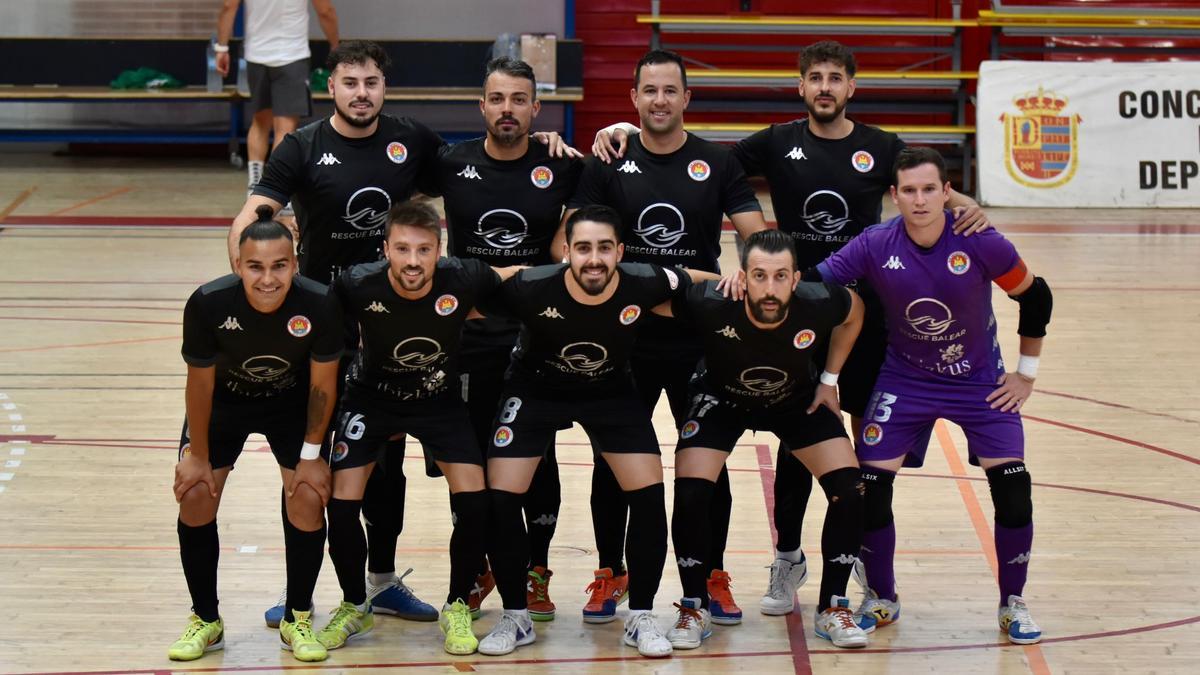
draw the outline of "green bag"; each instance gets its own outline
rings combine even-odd
[[[184,86],[182,82],[170,75],[147,67],[141,67],[134,70],[124,70],[110,84],[111,89],[123,89],[127,90],[140,89],[178,89]]]
[[[328,81],[331,73],[328,69],[321,67],[314,68],[310,76],[310,90],[314,92],[326,92],[328,88]]]

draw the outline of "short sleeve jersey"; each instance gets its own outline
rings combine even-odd
[[[739,142],[732,148],[748,175],[766,177],[779,229],[792,235],[797,245],[798,264],[802,270],[814,266],[869,226],[880,222],[883,198],[892,183],[891,172],[896,156],[906,145],[896,135],[858,122],[846,138],[830,140],[812,134],[807,119],[770,126]]]
[[[330,285],[348,266],[380,259],[387,215],[392,206],[410,197],[430,166],[442,141],[436,133],[417,121],[380,114],[376,133],[361,139],[346,138],[335,131],[328,118],[311,123],[287,136],[274,151],[252,193],[293,205],[300,231],[299,254],[301,274]]]
[[[796,396],[809,398],[815,389],[821,364],[834,328],[846,320],[852,303],[849,291],[839,285],[801,282],[793,292],[786,318],[777,326],[769,330],[755,326],[747,315],[745,302],[727,299],[716,288],[716,282],[708,281],[692,285],[684,295],[675,299],[672,309],[674,315],[691,323],[702,339],[704,346],[704,363],[702,374],[705,385],[726,400],[748,408],[763,408]]]
[[[700,138],[689,133],[683,146],[669,154],[653,154],[642,145],[639,133],[630,136],[625,157],[606,164],[594,158],[587,161],[579,187],[568,206],[576,208],[591,204],[603,204],[614,208],[622,218],[622,238],[625,248],[624,260],[718,272],[723,215],[762,210],[741,167],[729,148]]]
[[[520,271],[501,285],[496,301],[505,312],[523,323],[517,348],[513,351],[512,378],[535,383],[545,395],[578,399],[627,391],[631,388],[628,363],[639,326],[654,307],[670,299],[687,287],[688,277],[673,270],[640,263],[618,263],[618,287],[609,299],[598,305],[584,305],[573,300],[566,287],[565,274],[571,274],[566,264],[543,266]]]
[[[184,308],[182,357],[191,367],[216,367],[214,400],[234,402],[271,397],[296,396],[303,400],[307,395],[310,361],[326,362],[337,360],[343,349],[341,309],[336,299],[325,286],[297,275],[282,305],[270,314],[260,313],[249,304],[240,278],[232,274],[221,277],[202,286],[191,295]]]
[[[1014,269],[1021,262],[1013,245],[994,229],[965,237],[952,233],[953,214],[946,210],[943,234],[929,250],[918,246],[908,236],[901,216],[869,228],[817,267],[825,281],[844,284],[855,279],[867,279],[879,294],[885,311],[888,334],[888,346],[885,368],[889,362],[909,364],[931,380],[964,380],[994,382],[1004,372],[992,306],[992,281]]]
[[[447,249],[450,256],[481,260],[495,267],[550,264],[562,255],[549,250],[560,223],[564,205],[575,191],[583,166],[579,159],[551,157],[545,144],[531,140],[525,156],[515,160],[496,160],[485,151],[483,138],[442,147],[438,153],[430,187],[431,193],[444,196],[448,238]],[[520,325],[510,320],[491,317],[466,323],[463,340],[464,357],[476,351],[510,350],[516,339]]]
[[[499,284],[499,276],[482,261],[443,258],[438,260],[429,292],[420,299],[413,300],[402,297],[392,288],[387,260],[358,265],[350,269],[335,283],[334,288],[349,318],[358,323],[361,333],[362,345],[346,376],[350,384],[399,400],[417,400],[438,397],[451,392],[458,383],[458,358],[462,328],[468,315],[482,297],[492,293]]]

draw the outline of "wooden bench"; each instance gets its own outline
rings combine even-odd
[[[1065,36],[1125,37],[1130,38],[1175,37],[1200,38],[1200,13],[1172,11],[1134,10],[1127,12],[1107,12],[1083,8],[1057,8],[1051,12],[1044,7],[1004,7],[998,2],[993,2],[993,10],[980,10],[978,24],[991,29],[991,58],[998,59],[1004,55],[1026,52],[1045,53],[1054,49],[1050,47],[1019,47],[1000,44],[1002,36],[1051,38]],[[1128,47],[1070,47],[1071,52],[1113,53],[1132,49]],[[1171,51],[1176,54],[1199,54],[1200,50],[1174,46]],[[1136,51],[1163,53],[1162,47],[1153,49],[1131,48]]]

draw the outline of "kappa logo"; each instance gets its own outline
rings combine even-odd
[[[556,307],[551,307],[547,306],[538,316],[554,319],[564,319],[563,315],[560,313]]]
[[[435,363],[445,355],[437,341],[423,337],[411,337],[400,342],[394,347],[392,358],[397,364],[407,369],[422,369],[427,368]]]
[[[680,210],[672,204],[659,202],[649,205],[639,214],[636,226],[633,233],[642,239],[649,246],[660,249],[673,247],[687,235],[684,218]]]
[[[553,514],[543,514],[529,522],[544,526],[554,525],[557,521],[557,517]]]
[[[486,212],[479,218],[474,234],[490,246],[501,249],[511,249],[521,244],[528,235],[528,222],[521,214],[513,210],[501,208],[497,208]]]
[[[850,220],[848,205],[844,198],[837,192],[830,190],[821,190],[811,194],[805,201],[803,206],[802,219],[814,232],[827,235],[834,234],[842,230]]]
[[[794,146],[791,151],[785,154],[785,158],[796,160],[808,160],[804,153],[802,149],[798,146]]]
[[[934,336],[944,334],[955,321],[950,310],[944,303],[932,298],[921,298],[912,302],[906,307],[905,318],[913,330],[925,335]]]
[[[386,224],[387,216],[392,204],[389,194],[381,188],[371,186],[360,189],[352,194],[347,202],[343,219],[354,228],[361,230],[375,230]]]
[[[703,564],[702,561],[697,560],[689,557],[690,558],[677,558],[677,564],[679,567],[688,568],[694,567]]]
[[[236,330],[240,331],[245,330],[240,325],[237,318],[232,316],[227,316],[226,320],[218,326],[218,328],[228,330]]]
[[[616,171],[631,174],[636,173],[641,175],[642,172],[634,160],[626,160]]]
[[[773,367],[761,366],[745,369],[740,373],[738,379],[740,384],[748,391],[764,393],[769,393],[777,391],[783,387],[788,381],[788,374],[784,371]]]
[[[902,270],[906,268],[898,256],[890,256],[888,260],[881,266],[883,269],[898,270]]]
[[[322,157],[315,163],[319,166],[330,166],[342,163],[331,153],[323,153]]]
[[[390,313],[384,305],[379,301],[374,301],[366,307],[364,311],[369,311],[377,313]]]
[[[835,558],[829,560],[829,562],[834,563],[848,565],[854,565],[858,560],[858,558],[854,556],[846,554],[841,554]]]
[[[456,174],[456,175],[467,179],[482,180],[482,178],[473,165],[467,165],[464,169]]]
[[[730,325],[726,325],[721,329],[714,332],[727,338],[734,339],[740,341],[741,339],[734,328]]]
[[[590,342],[576,342],[565,346],[560,352],[558,357],[568,369],[581,373],[589,373],[599,370],[607,363],[607,350],[601,345]]]
[[[1028,564],[1031,559],[1031,552],[1026,552],[1022,553],[1011,560],[1008,561],[1007,564]]]

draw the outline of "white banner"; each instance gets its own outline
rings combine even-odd
[[[1200,62],[1146,63],[1083,63],[1012,61],[989,61],[981,64],[978,92],[977,138],[980,202],[995,206],[1107,207],[1200,207]]]

